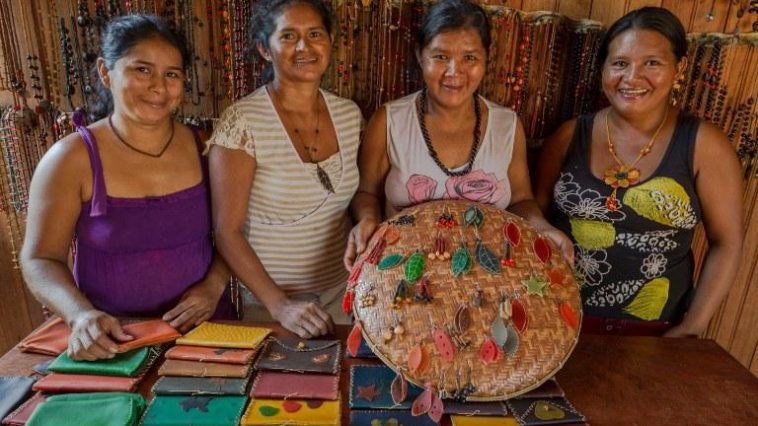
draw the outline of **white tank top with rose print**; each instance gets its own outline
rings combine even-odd
[[[440,168],[431,156],[423,138],[416,108],[417,101],[420,91],[387,104],[387,145],[390,167],[385,183],[385,191],[387,202],[386,210],[388,215],[409,206],[433,200],[454,199],[462,199],[490,204],[505,210],[510,205],[511,191],[508,175],[517,125],[517,116],[515,112],[483,98],[489,112],[484,134],[470,172],[462,176],[448,176]]]

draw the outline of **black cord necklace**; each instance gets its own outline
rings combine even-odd
[[[440,160],[437,153],[432,144],[426,124],[425,120],[426,110],[426,88],[423,88],[419,98],[418,113],[421,130],[424,140],[430,155],[439,168],[448,176],[462,176],[468,174],[471,170],[480,145],[481,107],[475,94],[474,99],[475,125],[473,133],[473,141],[466,165],[460,170],[454,171],[446,167]]]
[[[108,116],[108,121],[111,129],[114,134],[119,140],[123,144],[130,149],[140,154],[154,158],[160,158],[166,151],[172,142],[174,137],[175,128],[175,124],[172,118],[171,123],[171,132],[169,137],[167,141],[162,148],[159,153],[155,154],[142,150],[134,146],[126,141],[116,130],[112,122],[112,114]]]

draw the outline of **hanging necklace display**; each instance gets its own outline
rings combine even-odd
[[[171,129],[170,134],[168,139],[163,146],[161,150],[157,153],[153,153],[145,151],[137,147],[126,141],[116,129],[112,121],[112,114],[108,116],[108,122],[111,129],[113,133],[122,144],[131,150],[143,155],[153,158],[158,158],[162,157],[167,150],[171,144],[174,138],[175,128],[175,124],[173,119],[170,120],[171,125]]]
[[[640,160],[651,152],[652,148],[656,141],[657,137],[667,120],[669,108],[667,103],[663,117],[653,134],[650,140],[642,147],[634,161],[628,165],[622,162],[618,156],[611,137],[608,117],[610,109],[607,109],[604,115],[608,151],[611,155],[615,163],[606,169],[604,175],[604,182],[613,188],[612,193],[606,199],[606,205],[608,209],[613,212],[617,211],[619,207],[617,196],[616,198],[618,188],[626,188],[634,185],[639,181],[640,171],[636,166]]]
[[[446,167],[441,161],[433,145],[428,131],[426,122],[427,102],[427,90],[423,89],[419,97],[419,103],[417,109],[419,122],[424,140],[428,150],[429,154],[439,168],[448,176],[463,176],[467,174],[471,171],[481,140],[480,134],[481,132],[481,121],[482,117],[481,106],[476,94],[473,98],[473,105],[475,116],[475,121],[473,133],[473,139],[469,154],[466,163],[461,170],[452,170]]]

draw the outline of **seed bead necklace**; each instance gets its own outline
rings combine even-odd
[[[624,188],[634,185],[639,181],[640,171],[636,166],[642,158],[650,153],[659,133],[667,120],[669,109],[667,103],[664,116],[651,138],[643,147],[639,152],[637,158],[629,165],[624,164],[620,159],[612,142],[608,119],[609,111],[608,109],[604,115],[608,150],[616,164],[610,166],[605,170],[604,177],[604,182],[613,188],[611,195],[606,198],[606,207],[612,212],[618,211],[618,206],[617,191],[619,187]]]
[[[328,174],[321,166],[319,162],[314,159],[313,154],[317,152],[320,139],[320,114],[321,112],[319,96],[317,93],[316,102],[316,115],[315,138],[313,142],[309,145],[305,144],[302,133],[305,133],[298,127],[293,127],[294,133],[296,134],[298,141],[307,154],[311,164],[315,164],[316,168],[317,178],[324,189],[330,193],[335,193],[334,187]],[[272,99],[275,99],[287,121],[292,123],[291,117],[281,107],[281,103],[278,98],[273,89],[269,89]]]
[[[462,176],[468,174],[471,170],[480,145],[481,107],[475,94],[473,98],[475,117],[475,125],[473,133],[473,139],[470,152],[465,166],[460,170],[452,170],[446,167],[440,160],[431,140],[426,124],[426,88],[423,88],[419,97],[418,114],[422,135],[430,155],[439,168],[448,176]]]
[[[171,124],[171,132],[169,137],[167,141],[164,145],[162,149],[156,154],[149,152],[143,150],[131,144],[124,139],[118,132],[113,124],[112,119],[112,114],[108,116],[109,126],[114,134],[121,143],[128,148],[140,154],[154,158],[160,158],[167,150],[171,144],[174,138],[175,129],[175,125],[174,120],[170,120]]]

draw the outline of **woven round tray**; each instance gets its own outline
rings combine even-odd
[[[474,401],[502,400],[513,397],[537,387],[560,369],[577,342],[581,313],[580,292],[570,267],[552,243],[538,235],[521,217],[490,206],[462,201],[434,201],[405,210],[383,223],[371,239],[366,250],[357,260],[347,285],[354,290],[353,311],[365,340],[378,357],[394,370],[419,387],[432,382],[443,396]]]

